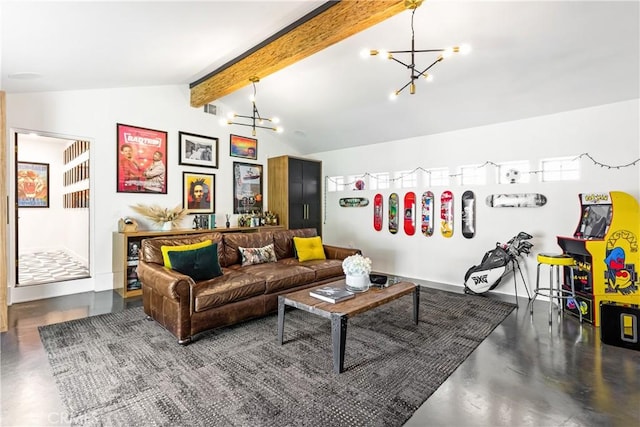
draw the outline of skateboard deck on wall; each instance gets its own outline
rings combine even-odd
[[[374,229],[381,232],[383,223],[383,199],[382,194],[376,194],[374,198],[374,204],[373,202],[374,210],[374,219],[373,221],[374,225]]]
[[[404,197],[404,230],[407,235],[415,235],[415,216],[416,207],[415,209],[416,196],[414,192],[407,192]]]
[[[441,219],[440,228],[442,236],[448,238],[452,237],[453,233],[454,221],[453,223],[454,218],[453,203],[454,203],[452,191],[444,191],[441,195],[440,217]]]
[[[395,234],[398,232],[398,218],[397,214],[398,210],[398,196],[396,193],[392,193],[389,197],[389,209],[388,207],[389,215],[389,223],[388,225],[390,233]]]
[[[340,198],[339,201],[339,205],[342,207],[364,207],[368,205],[370,201],[366,198],[358,197],[353,197],[351,198]]]
[[[543,194],[535,193],[517,193],[515,194],[493,194],[486,197],[486,204],[490,207],[540,207],[545,205],[548,199]]]
[[[434,196],[431,191],[423,192],[422,199],[421,231],[423,235],[428,237],[433,235],[434,227],[434,222],[433,218],[434,210]]]
[[[462,196],[462,233],[465,238],[474,238],[476,230],[475,205],[475,194],[471,191],[465,191]]]

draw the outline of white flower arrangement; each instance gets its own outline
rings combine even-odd
[[[371,271],[371,267],[372,263],[370,259],[359,254],[355,254],[344,259],[342,265],[343,270],[346,275],[368,275]]]

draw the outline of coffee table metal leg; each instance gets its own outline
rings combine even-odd
[[[414,322],[416,325],[418,324],[419,308],[420,293],[420,289],[418,285],[417,284],[413,294],[413,318]]]
[[[278,296],[278,344],[281,345],[283,344],[284,323],[285,313],[285,305],[283,296]]]
[[[347,326],[347,316],[333,313],[331,316],[332,342],[333,360],[334,373],[342,373],[344,369],[344,361]]]

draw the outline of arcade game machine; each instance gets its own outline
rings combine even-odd
[[[637,308],[640,303],[640,295],[638,279],[638,272],[640,268],[640,254],[638,250],[638,240],[640,233],[640,213],[637,201],[627,193],[613,191],[609,193],[588,193],[579,195],[581,206],[581,218],[573,237],[557,236],[557,240],[564,253],[571,255],[577,263],[575,268],[565,268],[565,284],[571,283],[569,275],[573,275],[576,294],[575,300],[569,298],[564,306],[564,310],[577,316],[580,309],[584,320],[600,327],[600,303],[607,305],[606,309],[617,305]],[[565,290],[570,290],[569,285],[564,285]]]

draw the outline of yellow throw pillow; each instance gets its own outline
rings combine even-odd
[[[164,266],[168,268],[172,268],[171,263],[169,256],[169,252],[173,252],[186,251],[197,249],[205,247],[212,245],[212,240],[206,240],[205,241],[197,243],[185,245],[177,246],[161,246],[161,251],[163,256]]]
[[[326,259],[322,243],[321,236],[306,238],[297,237],[293,237],[294,244],[297,255],[300,262],[311,260],[322,260]]]

